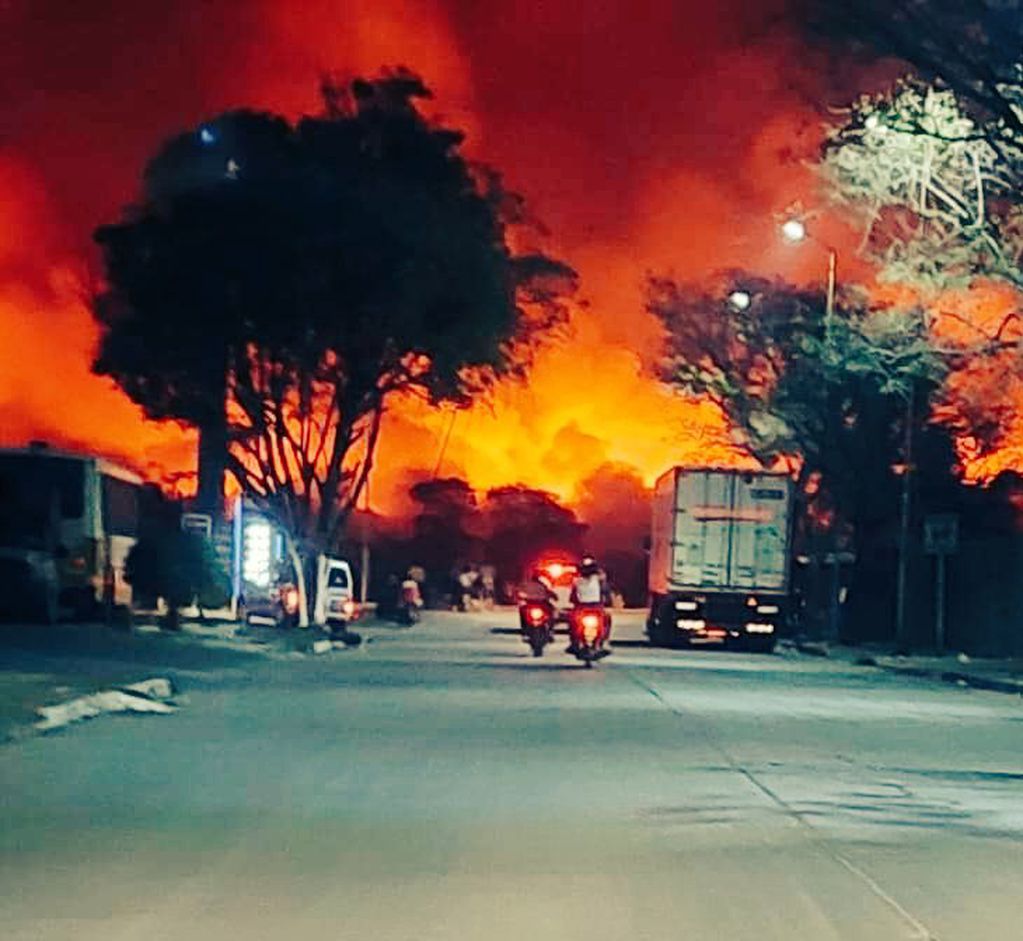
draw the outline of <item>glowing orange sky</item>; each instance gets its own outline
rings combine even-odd
[[[437,93],[435,111],[469,132],[469,151],[500,167],[551,231],[548,249],[578,267],[588,306],[566,338],[544,349],[527,386],[510,384],[455,420],[442,471],[466,474],[478,488],[521,481],[571,497],[580,482],[607,461],[633,467],[648,482],[673,462],[729,460],[727,429],[712,408],[681,401],[640,369],[657,342],[656,328],[642,310],[640,283],[650,269],[696,278],[732,265],[809,281],[822,275],[825,237],[795,249],[778,241],[773,214],[796,199],[814,202],[812,177],[796,158],[813,153],[820,121],[803,96],[810,73],[821,86],[831,64],[805,48],[782,26],[767,27],[783,0],[645,3],[641,17],[627,0],[590,5],[505,2],[466,4],[428,0],[255,0],[249,4],[187,0],[166,6],[100,1],[87,14],[55,1],[7,3],[0,11],[0,78],[8,89],[10,135],[0,161],[0,441],[45,437],[83,444],[121,455],[141,467],[186,470],[193,465],[193,435],[146,421],[116,389],[87,370],[95,331],[80,293],[90,230],[130,198],[142,163],[165,136],[225,108],[244,104],[296,114],[315,108],[318,76],[327,70],[370,73],[400,63],[421,72]],[[450,416],[405,403],[392,410],[382,442],[375,498],[392,505],[410,477],[434,469]]]

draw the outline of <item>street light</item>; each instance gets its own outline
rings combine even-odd
[[[728,296],[728,303],[736,312],[742,312],[748,309],[752,303],[752,297],[749,292],[741,289],[738,289],[731,292]]]
[[[783,237],[788,241],[794,243],[798,243],[804,241],[807,237],[808,233],[804,222],[797,218],[791,218],[784,222],[781,227]]]

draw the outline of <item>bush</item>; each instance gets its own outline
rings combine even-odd
[[[230,598],[230,579],[209,540],[200,535],[168,528],[141,538],[131,550],[126,561],[125,577],[136,593],[143,596],[164,598],[170,612],[169,621],[171,626],[177,625],[177,610],[195,602],[200,609],[225,606]]]

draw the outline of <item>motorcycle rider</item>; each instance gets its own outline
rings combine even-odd
[[[573,583],[571,595],[571,601],[573,605],[583,605],[604,606],[610,603],[606,580],[606,576],[594,558],[589,555],[582,559],[578,574]]]
[[[520,626],[524,631],[527,627],[525,615],[525,607],[531,603],[549,606],[552,612],[556,608],[557,596],[546,572],[539,568],[534,568],[530,574],[530,578],[524,583],[519,592],[520,604]]]
[[[595,607],[606,608],[611,602],[605,574],[592,556],[585,556],[580,563],[579,572],[574,581],[571,592],[571,602],[574,608],[583,607]],[[607,639],[610,637],[610,616],[605,610],[603,614]],[[568,651],[572,652],[571,642]]]

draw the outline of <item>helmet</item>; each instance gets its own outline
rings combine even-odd
[[[580,565],[580,574],[587,577],[592,575],[599,574],[600,568],[595,559],[591,556],[587,555],[582,558]]]

